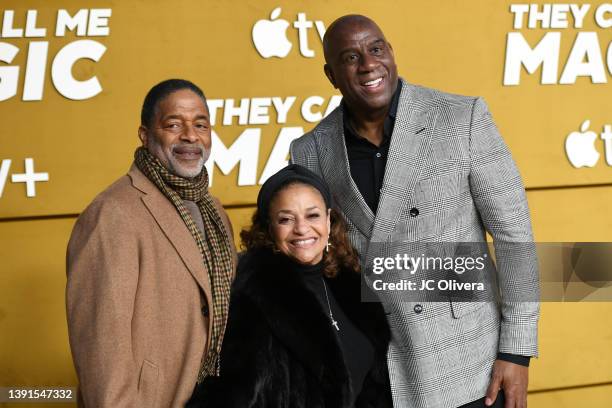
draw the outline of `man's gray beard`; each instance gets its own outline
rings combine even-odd
[[[201,157],[198,162],[196,167],[192,169],[184,169],[172,153],[175,147],[180,145],[172,145],[170,149],[171,153],[169,156],[169,170],[176,175],[185,178],[193,178],[197,176],[201,173],[204,166],[210,155],[210,150],[205,149],[202,145],[197,145],[201,150]]]
[[[202,156],[199,160],[196,167],[192,169],[184,169],[172,153],[175,147],[179,146],[179,144],[174,144],[170,146],[170,151],[168,152],[164,150],[164,149],[155,137],[151,137],[149,144],[149,151],[161,161],[167,168],[170,172],[180,177],[187,178],[193,178],[199,175],[202,171],[204,165],[210,156],[210,149],[205,149],[203,145],[197,144],[201,151]],[[162,158],[157,156],[157,154],[152,150],[156,150],[165,153],[169,153],[166,157]],[[164,163],[165,159],[167,159],[168,163]]]

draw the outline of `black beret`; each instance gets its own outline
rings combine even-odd
[[[321,194],[328,209],[332,207],[332,197],[328,187],[324,180],[315,173],[300,165],[292,164],[282,169],[267,179],[260,189],[257,200],[258,213],[260,220],[263,224],[267,224],[269,217],[269,206],[271,201],[275,194],[285,186],[293,182],[300,182],[311,186],[317,189]]]

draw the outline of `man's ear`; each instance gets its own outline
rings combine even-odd
[[[393,48],[391,44],[392,43],[387,42],[387,45],[390,51],[392,56],[394,57],[394,53]]]
[[[138,136],[141,141],[143,146],[146,147],[148,147],[148,133],[147,128],[142,125],[138,128]]]
[[[330,82],[334,87],[336,89],[338,88],[336,84],[335,79],[333,75],[333,73],[328,63],[324,65],[324,70],[325,74]]]

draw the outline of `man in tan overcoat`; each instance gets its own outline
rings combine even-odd
[[[79,406],[99,408],[108,407],[182,407],[190,397],[197,382],[219,373],[219,354],[225,328],[229,291],[235,268],[235,250],[229,221],[221,205],[208,191],[208,176],[204,164],[209,156],[211,145],[209,113],[204,95],[195,84],[183,80],[167,80],[152,88],[144,100],[139,135],[143,145],[135,151],[135,160],[129,172],[96,197],[78,219],[68,244],[66,301],[70,344],[79,381]]]

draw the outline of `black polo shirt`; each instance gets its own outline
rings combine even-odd
[[[379,147],[373,144],[358,134],[351,125],[351,115],[344,102],[342,105],[344,121],[344,129],[345,141],[350,168],[351,176],[362,196],[374,214],[376,213],[386,165],[393,129],[395,122],[400,92],[402,85],[398,79],[398,84],[395,92],[392,98],[388,114],[384,121],[383,130],[383,140]]]

